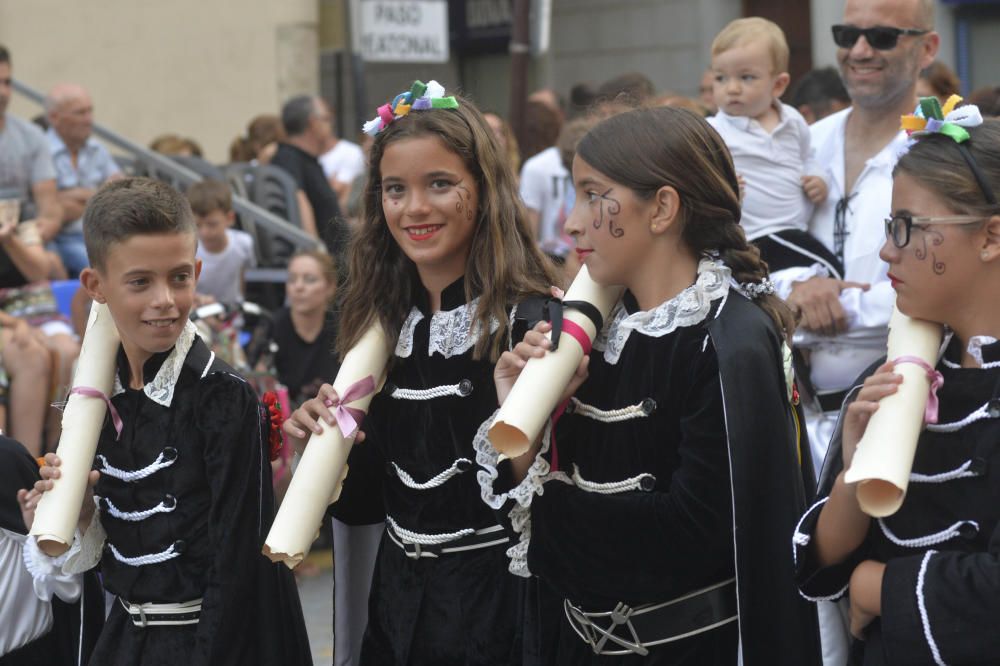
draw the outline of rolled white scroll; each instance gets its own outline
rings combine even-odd
[[[936,365],[944,330],[940,324],[909,318],[894,308],[889,324],[888,360],[898,360],[894,371],[904,377],[897,392],[882,399],[876,412],[872,416],[844,478],[847,483],[858,483],[857,497],[862,510],[874,517],[884,517],[894,514],[904,502],[918,439],[924,425],[925,413],[930,393],[931,380],[925,367],[914,361],[918,358],[931,369]]]
[[[60,477],[54,480],[53,489],[41,495],[30,534],[37,537],[39,548],[52,557],[59,556],[70,547],[77,525],[108,404],[97,395],[109,396],[112,390],[120,337],[110,312],[105,304],[93,303],[73,380],[73,391],[69,396],[62,416],[62,431],[56,453],[61,460]]]
[[[263,554],[274,562],[282,562],[292,570],[308,553],[327,507],[338,499],[347,470],[346,462],[356,435],[356,425],[368,408],[378,386],[383,378],[390,354],[388,342],[381,326],[375,323],[346,355],[333,385],[342,401],[336,411],[337,423],[331,426],[324,424],[322,434],[312,434],[292,478],[263,547]]]
[[[506,399],[488,433],[488,437],[496,450],[509,457],[517,457],[525,453],[541,431],[557,405],[559,398],[572,378],[584,354],[584,350],[579,341],[564,330],[561,335],[557,349],[539,358],[532,358],[528,361]],[[565,301],[584,301],[594,305],[605,319],[623,292],[623,287],[599,285],[590,278],[587,268],[583,266],[565,294]],[[564,319],[582,327],[592,342],[598,333],[589,317],[571,307],[564,312]]]

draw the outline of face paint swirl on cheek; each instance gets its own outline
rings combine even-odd
[[[928,237],[931,237],[931,244],[936,247],[942,246],[944,239],[943,235],[939,232],[929,229],[925,229],[922,234],[922,246],[914,249],[914,254],[917,259],[921,261],[925,260],[930,253],[932,264],[932,270],[937,275],[943,275],[946,271],[946,264],[938,260],[935,253],[928,250]]]
[[[456,211],[460,214],[464,212],[467,220],[471,222],[473,220],[474,214],[473,208],[471,204],[472,200],[472,195],[470,190],[460,182],[456,185],[456,189],[458,192],[459,201],[456,205]]]
[[[616,199],[609,196],[614,188],[610,188],[599,196],[599,218],[593,221],[593,226],[596,230],[601,228],[607,215],[608,221],[608,230],[612,237],[619,238],[624,236],[624,230],[617,226],[613,216],[621,212],[621,203]]]

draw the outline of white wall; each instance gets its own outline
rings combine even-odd
[[[94,99],[97,121],[143,145],[159,134],[169,132],[190,136],[202,145],[210,161],[227,161],[229,142],[244,129],[249,119],[258,113],[277,112],[283,100],[294,93],[318,91],[317,0],[168,0],[0,0],[0,42],[11,50],[15,77],[43,92],[59,81],[79,82],[89,88]],[[16,95],[11,111],[23,117],[35,116],[41,109]]]

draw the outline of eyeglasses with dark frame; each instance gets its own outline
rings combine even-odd
[[[895,49],[900,36],[918,36],[928,34],[929,30],[919,29],[906,29],[887,26],[877,26],[865,28],[844,24],[832,25],[832,33],[835,44],[839,47],[848,49],[853,47],[859,38],[863,35],[870,46],[875,49],[885,51]]]
[[[985,218],[981,216],[953,216],[931,217],[913,216],[908,213],[898,213],[885,220],[885,231],[887,239],[891,239],[896,248],[905,248],[910,241],[911,231],[913,227],[923,230],[933,224],[951,224],[956,225],[971,224],[983,221]]]

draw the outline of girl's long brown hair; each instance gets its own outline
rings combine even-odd
[[[768,276],[767,264],[761,260],[759,250],[747,241],[739,222],[741,214],[738,182],[731,156],[723,141],[704,119],[689,111],[674,107],[657,107],[637,110],[613,116],[599,124],[582,139],[577,148],[577,155],[609,178],[630,188],[640,197],[651,198],[660,187],[671,186],[677,190],[681,204],[682,240],[697,258],[717,251],[737,282],[759,282]],[[771,316],[779,330],[790,341],[794,326],[794,317],[789,307],[775,295],[765,295],[754,301]]]
[[[422,287],[414,263],[406,257],[389,232],[382,205],[380,161],[387,146],[395,141],[426,136],[438,137],[448,149],[460,157],[478,185],[479,208],[466,267],[464,286],[467,300],[480,296],[475,316],[480,331],[489,331],[494,320],[501,326],[495,335],[481,335],[474,350],[474,357],[495,361],[503,349],[509,333],[508,307],[534,295],[545,295],[556,280],[553,265],[535,246],[511,169],[500,152],[488,124],[472,103],[456,95],[459,108],[415,111],[393,122],[378,134],[370,151],[369,171],[362,199],[363,213],[348,252],[349,276],[343,289],[337,350],[343,357],[373,322],[379,321],[393,344]]]

